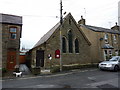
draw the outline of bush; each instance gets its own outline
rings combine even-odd
[[[61,72],[60,71],[60,67],[59,66],[55,66],[53,67],[52,67],[50,71],[51,71],[51,73]]]

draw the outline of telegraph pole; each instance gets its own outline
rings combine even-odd
[[[62,10],[63,10],[62,7],[63,7],[62,4],[62,0],[60,0],[60,22],[61,26],[63,22]]]
[[[62,30],[61,31],[62,27],[63,20],[62,11],[63,10],[62,7],[63,7],[62,4],[62,0],[60,0],[60,73],[62,70],[62,37],[61,33],[62,34],[61,32]]]

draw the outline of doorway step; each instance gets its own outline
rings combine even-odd
[[[50,69],[41,69],[41,74],[51,74]]]

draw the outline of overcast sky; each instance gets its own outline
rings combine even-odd
[[[31,49],[43,35],[49,31],[59,20],[60,12],[60,0],[0,0],[0,13],[11,14],[16,15],[23,16],[23,26],[22,33],[21,46],[23,46],[26,48],[27,48]],[[86,20],[86,24],[89,25],[97,26],[107,28],[109,28],[115,25],[115,22],[118,22],[118,3],[120,0],[63,0],[63,12],[67,11],[67,15],[70,11],[76,21],[80,20],[82,14]],[[58,18],[55,17],[57,16]]]

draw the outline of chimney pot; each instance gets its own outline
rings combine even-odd
[[[82,24],[85,25],[85,20],[82,15],[81,18],[78,22],[78,24]]]
[[[83,16],[81,16],[81,19],[83,19]]]

